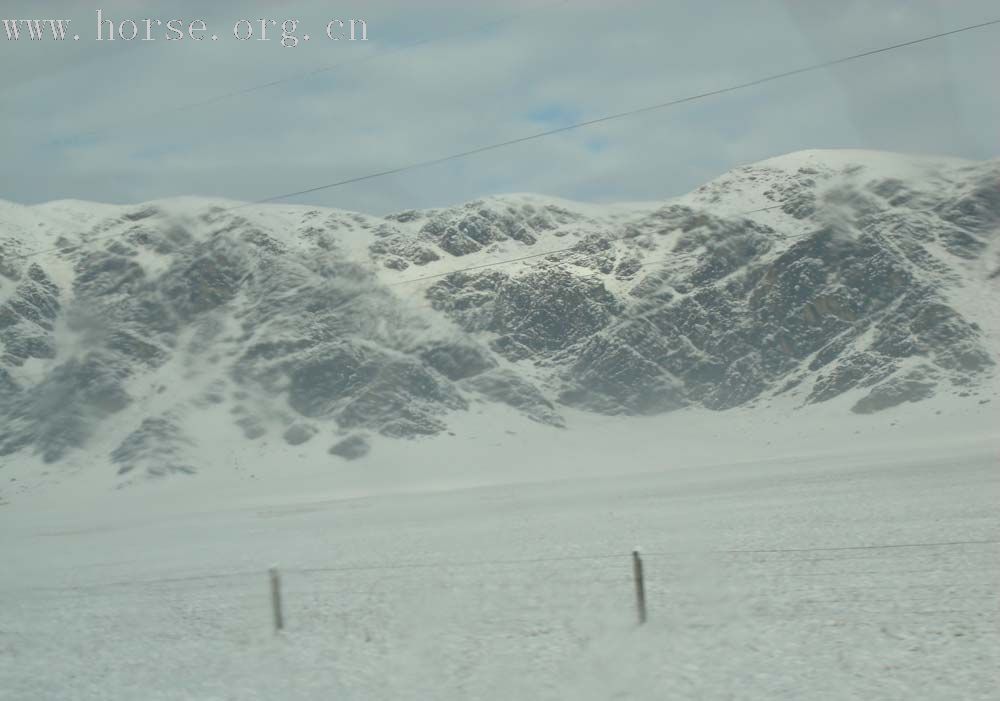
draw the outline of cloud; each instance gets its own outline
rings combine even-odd
[[[18,164],[0,174],[0,197],[29,203],[69,197],[128,203],[188,193],[252,200],[375,172],[690,94],[992,18],[994,3],[974,1],[942,8],[932,1],[856,0],[835,8],[820,2],[677,2],[538,2],[508,4],[371,2],[337,3],[338,15],[367,19],[370,39],[364,43],[313,41],[286,50],[273,41],[165,42],[100,44],[91,40],[94,10],[75,3],[44,3],[46,15],[72,17],[86,40],[46,45],[0,41],[8,99],[0,109],[5,163]],[[450,204],[499,191],[532,191],[586,200],[659,199],[684,192],[731,167],[797,149],[819,147],[869,148],[990,158],[1000,152],[1000,94],[991,87],[998,56],[997,28],[988,28],[730,94],[563,134],[457,161],[310,195],[294,200],[375,212]],[[192,0],[173,0],[167,13],[162,2],[103,2],[105,16],[204,19],[221,36],[241,17],[299,18],[299,35],[320,30],[331,17],[330,3],[314,1],[197,3]],[[282,79],[279,85],[186,109],[177,107]],[[8,2],[4,16],[38,16],[42,3]]]

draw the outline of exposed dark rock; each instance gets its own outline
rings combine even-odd
[[[367,440],[363,436],[357,435],[352,435],[337,443],[329,449],[329,453],[347,460],[355,460],[366,456],[370,451],[370,446]]]
[[[604,413],[629,413],[646,414],[672,410],[687,404],[682,385],[673,378],[665,366],[671,356],[671,343],[649,322],[625,322],[605,332],[588,339],[566,357],[573,359],[564,373],[567,386],[559,396],[561,402]]]
[[[110,454],[111,462],[118,467],[118,473],[123,475],[138,470],[152,476],[161,476],[173,473],[193,474],[197,470],[184,456],[184,451],[194,444],[185,436],[175,417],[168,415],[145,418],[138,428],[129,434]]]
[[[8,431],[5,442],[22,446],[33,445],[46,462],[54,462],[65,456],[68,451],[84,447],[102,420],[128,406],[130,399],[123,386],[129,372],[112,356],[91,353],[79,359],[71,359],[53,368],[43,381],[31,388],[31,392],[22,392],[20,400],[7,410]]]
[[[850,409],[857,414],[869,414],[899,405],[906,402],[915,402],[933,396],[935,386],[933,382],[909,378],[892,378],[876,386]]]
[[[964,300],[995,297],[1000,206],[1000,170],[995,162],[900,168],[896,176],[866,165],[864,154],[846,159],[812,154],[808,166],[795,158],[740,168],[700,188],[682,201],[653,209],[575,208],[524,195],[484,200],[449,208],[380,218],[312,208],[275,208],[270,214],[212,205],[173,214],[171,204],[123,208],[108,217],[88,208],[81,227],[59,233],[43,208],[26,208],[60,250],[28,262],[19,256],[31,247],[21,221],[0,235],[0,455],[36,450],[46,461],[60,460],[121,420],[139,427],[114,452],[116,468],[129,475],[188,471],[193,463],[177,416],[228,411],[248,439],[260,438],[273,423],[291,446],[329,429],[407,439],[447,431],[452,413],[468,410],[470,401],[509,405],[540,423],[563,425],[558,404],[611,414],[656,414],[690,406],[720,410],[757,404],[785,391],[810,405],[846,395],[857,413],[868,413],[957,387],[972,392],[997,366],[983,307]],[[425,307],[394,283],[420,277],[419,265],[466,269],[429,282]],[[345,237],[364,235],[368,249],[344,246]],[[498,258],[521,258],[501,267],[483,267]]]
[[[331,415],[344,399],[355,394],[374,380],[381,365],[375,357],[377,353],[349,343],[343,343],[326,349],[324,353],[294,368],[290,377],[289,402],[292,407],[304,416],[313,418]]]
[[[191,260],[181,260],[163,275],[160,281],[165,298],[171,301],[175,312],[183,319],[190,319],[199,314],[215,309],[233,300],[238,292],[240,282],[247,271],[240,258],[218,246],[217,250],[206,250]]]
[[[458,381],[479,374],[496,366],[496,362],[487,351],[471,344],[464,344],[457,342],[439,342],[423,347],[419,352],[420,358],[429,366],[451,380]]]
[[[536,210],[527,205],[519,209],[511,207],[506,211],[499,211],[484,206],[478,202],[472,202],[459,209],[443,212],[428,221],[419,231],[422,236],[433,241],[444,251],[454,256],[461,256],[478,251],[491,244],[509,240],[515,240],[530,245],[536,242],[537,231],[552,229],[555,225],[547,212]]]
[[[821,374],[815,383],[806,402],[813,403],[826,401],[854,388],[880,381],[895,371],[896,365],[893,361],[877,353],[855,353],[845,357],[828,372]]]
[[[308,442],[318,431],[315,426],[308,424],[297,423],[288,427],[283,434],[283,439],[290,445],[296,446]]]
[[[387,267],[405,268],[407,262],[420,266],[440,259],[440,255],[430,247],[401,234],[396,234],[386,238],[380,239],[372,243],[368,248],[374,257],[388,256],[386,263]],[[392,260],[402,261],[404,266],[390,265]]]
[[[492,318],[487,329],[500,335],[494,349],[512,359],[519,359],[533,352],[562,350],[601,330],[622,310],[622,305],[604,286],[602,282],[577,276],[561,267],[543,267],[537,271],[507,281],[499,287],[494,301]]]
[[[466,380],[465,387],[494,401],[506,404],[517,409],[534,421],[560,427],[565,427],[565,421],[557,412],[553,404],[532,384],[511,370],[495,370]]]
[[[267,434],[267,429],[263,422],[257,417],[249,415],[239,417],[236,421],[237,426],[241,428],[245,437],[249,440],[254,440]]]

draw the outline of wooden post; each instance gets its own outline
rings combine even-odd
[[[283,630],[284,624],[282,611],[280,577],[278,568],[275,566],[270,568],[269,572],[270,580],[271,597],[274,621],[274,624],[276,632]]]
[[[647,619],[647,613],[645,595],[643,565],[639,550],[635,549],[632,554],[633,556],[633,571],[636,593],[638,619],[640,625],[644,624]]]

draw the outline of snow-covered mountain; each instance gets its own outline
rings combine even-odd
[[[24,459],[55,463],[71,459],[128,477],[198,471],[208,441],[279,441],[289,448],[317,442],[337,460],[364,457],[375,434],[400,440],[449,432],[455,417],[475,406],[505,406],[556,431],[573,428],[566,412],[649,415],[696,407],[718,410],[776,404],[803,406],[849,398],[842,411],[870,413],[944,394],[974,395],[1000,360],[1000,164],[853,151],[810,151],[783,156],[732,171],[685,196],[662,203],[595,206],[530,195],[499,196],[449,208],[374,216],[308,206],[180,199],[123,207],[68,201],[30,207],[0,202],[0,465]]]

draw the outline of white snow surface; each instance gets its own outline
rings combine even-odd
[[[222,408],[200,414],[193,432],[205,470],[164,480],[142,480],[116,490],[108,465],[95,462],[122,439],[115,428],[99,438],[102,447],[55,466],[21,455],[0,473],[11,501],[0,503],[0,701],[90,700],[621,699],[1000,699],[1000,386],[995,376],[968,397],[947,393],[869,415],[850,413],[856,393],[805,407],[778,397],[752,409],[678,411],[655,417],[612,417],[565,409],[568,429],[555,431],[499,404],[453,415],[447,433],[413,442],[374,437],[372,454],[358,463],[332,462],[319,441],[298,447],[243,440]],[[57,235],[124,210],[89,203],[61,202],[29,208],[0,201],[0,217],[31,251],[56,245]],[[247,207],[245,216],[269,230],[287,229],[290,246],[314,207]],[[1000,347],[1000,321],[994,302],[970,293],[961,306],[982,325],[991,348]],[[799,153],[762,163],[781,172],[857,159],[858,153]],[[358,259],[366,258],[370,234],[351,213],[325,212],[345,219],[338,245]],[[916,177],[931,161],[862,154],[882,177]],[[649,621],[638,626],[630,552],[638,545],[644,561]],[[727,194],[724,205],[736,212],[773,205],[763,181],[752,192]],[[168,394],[155,394],[151,376],[139,411],[193,391],[169,364],[159,372],[177,375]],[[281,571],[285,630],[273,631],[268,567]],[[510,241],[466,258],[472,266],[525,251]],[[386,283],[439,272],[450,265],[445,259],[414,271],[379,271]],[[728,175],[677,201],[708,207]],[[179,216],[207,205],[192,198],[158,205]],[[578,237],[557,232],[539,250],[573,245]],[[765,223],[788,217],[774,209],[753,215]],[[612,207],[594,206],[588,217],[620,216]],[[508,195],[504,201],[559,202],[531,195]],[[663,204],[627,206],[637,217]]]
[[[997,413],[990,405],[939,399],[863,418],[828,409],[681,413],[649,420],[575,416],[582,427],[558,436],[515,416],[471,416],[457,437],[416,443],[386,441],[357,473],[245,454],[228,457],[250,480],[213,474],[139,485],[111,494],[93,487],[93,473],[82,472],[57,487],[31,493],[0,509],[0,597],[0,698],[7,699],[869,699],[994,699],[1000,662],[1000,536]],[[650,622],[637,626],[629,552],[637,543],[643,551]],[[282,574],[285,631],[272,630],[268,568],[277,562]]]

